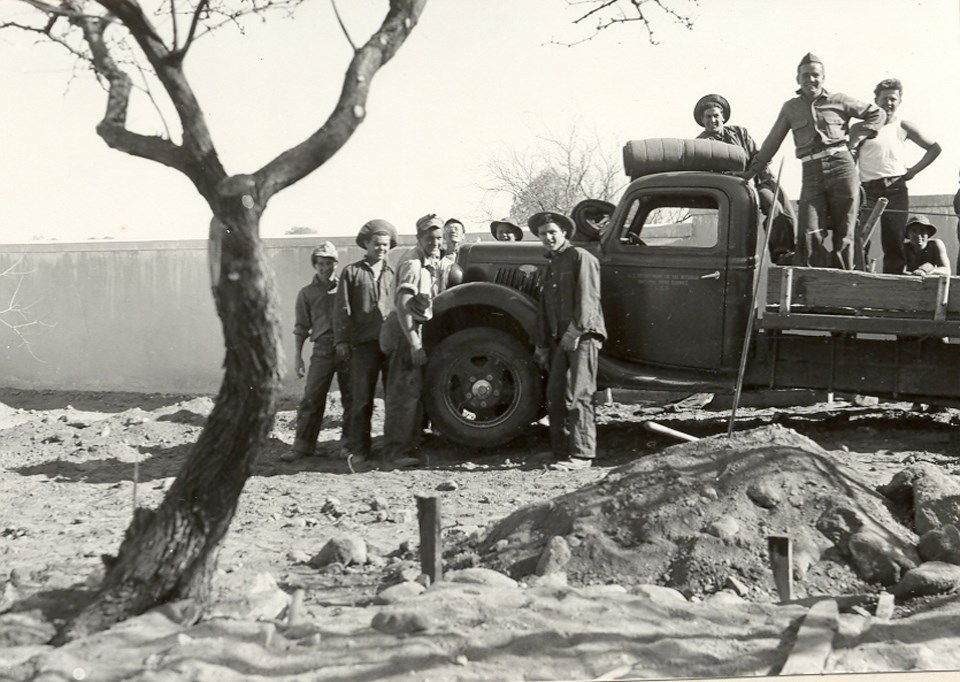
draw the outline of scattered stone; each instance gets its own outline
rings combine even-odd
[[[405,581],[414,582],[422,574],[419,567],[408,562],[401,567],[397,573],[397,574],[401,581]]]
[[[509,547],[509,541],[505,538],[497,541],[493,544],[492,549],[496,552],[501,552],[505,550]]]
[[[388,519],[391,522],[399,524],[405,524],[410,523],[413,519],[413,512],[408,509],[402,509],[390,513]]]
[[[438,491],[455,491],[459,488],[459,484],[455,480],[449,479],[444,481],[437,485],[435,489]]]
[[[899,582],[903,573],[915,567],[915,563],[880,535],[871,531],[860,531],[852,536],[849,541],[849,550],[852,564],[859,576],[868,582],[878,583],[885,586],[893,585]]]
[[[736,536],[740,531],[740,527],[736,519],[730,516],[724,515],[710,523],[706,528],[706,532],[723,540],[730,540]]]
[[[375,599],[375,603],[380,604],[392,604],[407,601],[421,594],[426,590],[425,586],[417,582],[405,581],[400,583],[386,588],[379,593]]]
[[[371,511],[386,510],[388,507],[388,503],[386,498],[378,496],[369,502]]]
[[[746,493],[749,499],[757,505],[766,509],[772,509],[777,507],[780,503],[782,498],[779,490],[775,487],[773,483],[767,480],[763,480],[751,484],[746,488]]]
[[[423,586],[425,589],[429,587],[431,583],[431,579],[429,575],[422,573],[420,573],[416,578],[414,582]]]
[[[457,655],[454,659],[453,663],[460,666],[464,666],[469,663],[469,659],[464,655],[460,654],[462,655]]]
[[[960,589],[960,566],[946,562],[930,561],[922,564],[918,567],[908,571],[892,591],[898,599],[904,599],[948,593]]]
[[[294,564],[309,564],[311,560],[311,555],[305,551],[299,550],[293,550],[288,553],[286,557],[288,561]]]
[[[749,588],[744,583],[734,576],[728,576],[724,584],[724,589],[730,589],[740,597],[746,597],[749,592]]]
[[[408,612],[378,612],[371,621],[371,627],[381,632],[394,635],[409,634],[426,630],[430,627],[430,622],[426,617],[418,613]]]
[[[893,502],[905,516],[913,519],[914,529],[918,535],[923,535],[930,531],[949,524],[960,526],[960,483],[936,466],[929,464],[914,464],[894,476],[888,484],[880,487],[879,491]]]
[[[99,433],[99,437],[104,438],[108,437],[112,434],[112,430],[108,424],[101,429]]]
[[[381,568],[387,565],[387,559],[379,554],[368,554],[367,561],[367,565],[376,568]]]
[[[662,605],[666,605],[682,603],[686,603],[687,601],[683,594],[672,588],[658,585],[646,584],[633,586],[630,591],[634,594],[645,597],[651,601]]]
[[[863,519],[857,511],[841,506],[833,506],[825,511],[816,522],[816,528],[835,545],[840,552],[845,556],[849,555],[849,541],[854,534],[860,531],[864,524]]]
[[[335,517],[341,517],[344,513],[341,501],[335,497],[328,497],[326,500],[320,511],[324,514]]]
[[[713,486],[705,486],[702,491],[703,496],[711,500],[716,500],[720,497],[717,491]]]
[[[272,620],[278,618],[282,612],[286,610],[291,600],[290,594],[279,588],[271,573],[261,572],[254,577],[243,598],[236,600],[219,602],[212,607],[211,616],[230,617],[252,620]]]
[[[529,576],[523,580],[528,587],[563,588],[568,586],[568,578],[566,573],[562,571],[558,571],[542,575],[535,575]]]
[[[321,568],[336,562],[344,566],[365,564],[367,560],[367,551],[366,544],[362,538],[352,535],[348,535],[329,540],[316,555],[309,560],[309,566],[316,568]]]
[[[568,544],[562,536],[554,536],[549,540],[541,553],[536,566],[536,575],[542,576],[557,572],[562,571],[571,558],[572,553]]]
[[[503,574],[491,569],[483,568],[468,568],[450,572],[445,575],[444,579],[451,582],[460,583],[481,584],[496,587],[518,587],[518,583],[514,580]]]
[[[932,561],[943,562],[960,565],[960,531],[954,524],[948,524],[939,529],[931,530],[921,536],[917,546],[918,552],[922,560],[928,562]]]
[[[743,604],[745,601],[743,597],[734,591],[729,589],[724,589],[711,595],[705,600],[707,604],[722,606]]]

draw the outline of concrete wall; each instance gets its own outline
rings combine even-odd
[[[41,322],[23,329],[29,347],[5,326],[0,326],[0,385],[17,388],[188,393],[216,393],[221,379],[223,341],[210,290],[205,240],[192,241],[51,243],[0,246],[0,273],[13,269],[0,279],[0,311],[12,303],[29,307],[27,319]],[[297,291],[313,277],[308,258],[312,248],[322,240],[316,237],[265,239],[265,247],[277,277],[284,351],[289,359],[293,351],[293,307]],[[953,265],[958,255],[956,220],[952,211],[952,195],[914,198],[913,210],[938,213],[927,217],[939,227],[938,236],[945,241]],[[357,260],[362,254],[351,238],[331,239],[341,251],[341,265]],[[301,390],[295,378],[285,377],[284,394],[295,395]],[[0,314],[0,321],[12,324],[18,320],[14,313]],[[401,241],[410,245],[414,239],[408,235]]]

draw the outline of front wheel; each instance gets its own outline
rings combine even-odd
[[[540,373],[528,348],[513,336],[497,329],[480,327],[459,331],[444,339],[430,355],[426,378],[425,402],[432,424],[444,436],[458,443],[472,447],[494,447],[505,443],[519,435],[524,429],[539,417],[543,397],[543,387]]]

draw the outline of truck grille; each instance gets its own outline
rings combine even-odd
[[[515,289],[535,299],[539,299],[541,290],[541,278],[539,269],[533,272],[525,272],[518,267],[502,267],[497,269],[495,279],[495,283]]]

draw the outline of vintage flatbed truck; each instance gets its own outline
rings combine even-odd
[[[762,266],[763,227],[753,186],[737,177],[714,172],[683,170],[638,175],[628,186],[599,237],[577,243],[597,256],[601,265],[602,303],[609,334],[599,361],[598,386],[648,390],[734,393],[752,305],[756,306],[743,382],[744,389],[815,389],[856,393],[892,399],[960,405],[960,342],[960,296],[950,297],[960,278],[926,278],[798,267]],[[436,430],[450,439],[473,447],[491,447],[508,441],[545,414],[543,400],[544,376],[533,360],[533,338],[543,247],[534,242],[480,243],[462,246],[458,259],[463,281],[438,296],[433,319],[424,330],[428,354],[426,407]]]

